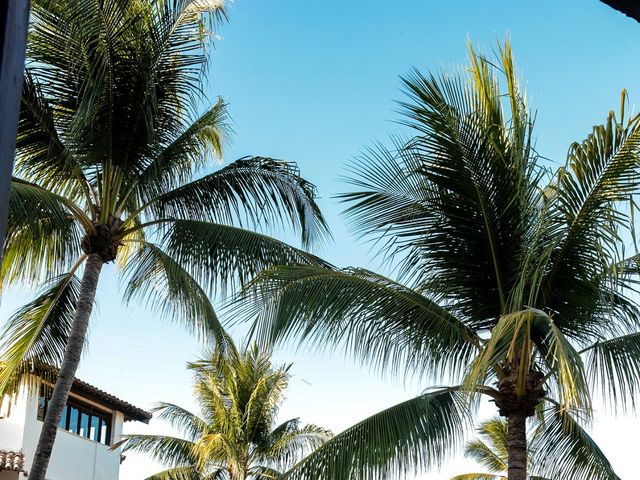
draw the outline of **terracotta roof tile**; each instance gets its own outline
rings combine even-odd
[[[0,471],[9,471],[24,472],[24,455],[22,452],[18,452],[6,450],[0,450]]]
[[[80,396],[93,401],[110,409],[119,411],[123,413],[125,421],[134,420],[146,423],[152,418],[152,414],[96,387],[82,380],[75,378],[72,387],[71,392],[78,394]],[[54,383],[58,370],[54,367],[44,364],[35,365],[35,374],[40,376],[48,382]]]
[[[115,410],[122,412],[125,417],[125,421],[134,420],[146,423],[152,418],[152,414],[123,400],[116,397],[82,380],[75,378],[71,391],[78,394],[83,397],[101,404]]]

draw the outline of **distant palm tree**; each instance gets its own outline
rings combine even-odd
[[[159,413],[158,417],[171,423],[184,437],[156,435],[125,435],[124,440],[114,447],[124,444],[124,449],[147,454],[167,466],[167,470],[151,476],[147,480],[205,480],[213,479],[245,480],[249,479],[258,480],[275,479],[332,436],[329,431],[314,425],[301,425],[298,418],[288,420],[276,426],[278,411],[288,384],[290,365],[276,367],[272,365],[269,352],[260,350],[254,345],[242,352],[230,344],[225,350],[218,349],[205,359],[190,365],[195,377],[195,397],[200,409],[200,416],[173,404],[161,403],[153,410]]]
[[[387,270],[396,272],[397,280],[360,268],[341,269],[318,266],[276,266],[261,273],[245,291],[238,305],[253,320],[257,338],[270,342],[298,337],[322,346],[339,346],[383,371],[399,372],[451,386],[438,388],[372,416],[335,437],[298,466],[289,479],[313,478],[316,471],[333,480],[378,478],[440,464],[453,447],[459,445],[482,396],[491,399],[508,422],[508,479],[527,479],[527,420],[540,407],[546,414],[542,465],[536,464],[539,474],[559,479],[618,479],[610,464],[580,424],[591,416],[591,395],[597,390],[614,405],[632,406],[640,390],[640,307],[637,294],[639,257],[626,252],[634,240],[635,195],[640,194],[640,116],[626,116],[626,95],[623,91],[620,114],[610,113],[603,124],[595,126],[584,141],[570,145],[566,165],[553,172],[534,150],[533,122],[518,84],[509,44],[499,47],[495,61],[470,51],[470,65],[464,70],[424,75],[416,70],[403,80],[409,99],[401,104],[412,137],[369,149],[351,168],[354,191],[343,195],[353,227],[380,247]]]
[[[33,358],[60,367],[29,477],[33,480],[43,480],[61,415],[77,368],[102,266],[116,260],[124,272],[126,301],[138,299],[203,336],[213,335],[222,344],[226,339],[208,296],[231,282],[244,281],[271,263],[316,262],[313,256],[268,237],[239,227],[286,227],[300,233],[305,247],[327,234],[326,224],[315,202],[315,187],[301,178],[294,163],[259,157],[246,157],[200,178],[193,178],[215,156],[220,157],[228,132],[225,104],[220,100],[198,116],[211,29],[227,17],[221,0],[33,0],[19,130],[0,285],[3,289],[17,282],[45,286],[42,295],[15,314],[3,335],[0,392],[8,391]]]
[[[467,442],[464,453],[466,457],[473,459],[488,469],[490,473],[472,473],[457,475],[450,480],[508,480],[507,474],[508,466],[508,426],[506,420],[495,417],[481,423],[477,430],[479,434],[479,438]],[[534,430],[534,434],[529,441],[530,447],[528,458],[529,470],[535,470],[535,464],[532,460],[536,439],[540,437],[536,433],[542,430]],[[528,480],[547,480],[542,477],[530,475]]]

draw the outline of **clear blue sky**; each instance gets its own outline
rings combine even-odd
[[[394,101],[402,98],[398,77],[412,67],[438,69],[465,63],[467,38],[488,52],[498,39],[510,37],[531,105],[537,112],[538,152],[560,164],[571,142],[582,138],[619,103],[620,89],[628,88],[632,105],[640,101],[640,25],[594,0],[548,0],[535,2],[486,0],[428,1],[238,0],[230,6],[230,23],[224,26],[212,55],[209,92],[211,100],[220,95],[228,102],[236,133],[233,144],[225,154],[226,162],[245,155],[269,156],[298,162],[305,177],[318,186],[322,204],[336,241],[319,253],[338,265],[380,266],[347,231],[337,203],[330,197],[346,188],[338,179],[348,161],[362,148],[399,130]],[[78,376],[146,409],[156,401],[171,401],[192,408],[189,377],[183,364],[198,354],[200,345],[178,327],[159,321],[141,307],[121,305],[112,265],[101,278],[98,310],[92,319],[90,343]],[[303,421],[318,423],[338,431],[361,418],[419,392],[428,383],[404,383],[398,378],[380,378],[339,355],[322,355],[284,349],[278,352],[279,361],[294,361],[294,376],[282,417],[301,416]],[[624,441],[640,427],[637,419],[603,416],[592,428],[623,479],[637,479],[634,442]],[[137,480],[158,468],[141,457],[129,455],[121,470],[122,480]],[[13,290],[4,295],[0,318],[4,318],[31,294]],[[456,456],[442,472],[423,476],[435,480],[464,471],[470,465]],[[128,423],[127,432],[170,431],[153,420],[150,427]]]

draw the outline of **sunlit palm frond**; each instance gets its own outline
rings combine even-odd
[[[628,201],[640,186],[638,179],[639,170],[637,159],[640,154],[640,118],[636,116],[628,120],[624,118],[625,91],[622,95],[622,111],[618,117],[611,111],[604,124],[594,126],[591,134],[582,143],[574,143],[570,149],[566,167],[559,170],[553,185],[554,194],[551,198],[551,207],[547,213],[550,219],[547,235],[541,237],[544,247],[540,255],[540,267],[545,273],[536,287],[540,303],[557,312],[555,319],[559,329],[573,336],[581,336],[581,330],[591,322],[597,326],[600,310],[613,302],[600,302],[599,290],[605,284],[602,273],[607,272],[612,264],[621,260],[623,242],[622,237],[630,228],[630,218],[620,206],[620,202]]]
[[[35,285],[68,271],[81,255],[80,240],[83,233],[77,222],[77,215],[83,215],[72,202],[34,184],[15,178],[11,184],[6,235],[4,247],[4,258],[0,280],[0,287],[17,282]]]
[[[535,351],[540,352],[540,362],[546,366],[544,372],[550,372],[547,385],[553,386],[563,405],[578,408],[590,408],[591,404],[590,390],[584,371],[584,367],[579,353],[557,328],[551,318],[541,310],[529,309],[503,316],[491,332],[491,336],[484,346],[482,353],[477,357],[470,369],[465,382],[471,390],[485,383],[488,377],[496,374],[496,366],[508,364],[517,365],[516,391],[523,395],[527,380],[526,374],[533,369],[541,369],[542,365],[535,365]]]
[[[200,418],[195,414],[175,404],[164,402],[159,402],[154,405],[153,411],[157,419],[162,420],[167,422],[175,429],[186,436],[188,440],[195,441],[199,435],[201,435],[207,430],[207,423],[204,419]]]
[[[195,443],[181,438],[159,435],[122,435],[122,440],[112,448],[123,446],[123,451],[131,451],[144,454],[157,461],[172,468],[181,467],[192,467],[196,464],[195,451]]]
[[[507,458],[502,456],[502,452],[497,452],[491,447],[481,440],[474,440],[469,442],[468,442],[465,448],[465,456],[474,460],[488,469],[493,472],[507,472]]]
[[[284,422],[273,430],[262,443],[258,445],[254,453],[259,462],[263,463],[278,471],[286,469],[303,459],[307,455],[319,447],[333,436],[331,432],[321,427],[314,425],[301,425],[298,418]]]
[[[275,422],[288,382],[290,365],[276,366],[271,362],[271,351],[258,348],[255,344],[239,350],[231,341],[226,348],[216,347],[207,352],[205,357],[187,365],[194,375],[194,397],[201,411],[199,416],[173,404],[161,403],[154,408],[160,419],[167,421],[189,439],[138,435],[124,436],[125,448],[149,454],[172,468],[183,468],[188,474],[197,473],[197,480],[235,479],[274,480],[280,477],[279,470],[286,470],[329,438],[330,432],[314,425],[301,425],[298,419],[289,420],[274,428]],[[170,476],[161,477],[157,480],[173,480]]]
[[[221,98],[216,103],[181,132],[168,145],[163,146],[140,175],[133,179],[129,189],[140,197],[141,204],[153,203],[157,197],[170,191],[190,181],[194,172],[203,167],[211,156],[222,158],[222,150],[225,144],[229,141],[230,131],[228,124],[226,105]]]
[[[177,467],[173,468],[157,473],[146,478],[145,480],[203,480],[202,474],[192,467],[186,466],[188,467]]]
[[[508,480],[507,477],[485,473],[467,473],[469,474],[463,474],[454,476],[449,480]],[[532,480],[535,477],[528,477]]]
[[[60,367],[73,321],[73,317],[80,289],[80,279],[72,272],[67,274],[52,278],[38,297],[21,308],[10,317],[1,334],[2,342],[0,349],[2,361],[0,371],[0,394],[8,393],[15,389],[22,374],[31,372],[42,363],[55,367]]]

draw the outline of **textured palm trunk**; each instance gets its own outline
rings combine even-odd
[[[65,351],[62,364],[48,406],[38,444],[29,475],[29,480],[44,480],[57,432],[59,422],[70,392],[80,360],[88,326],[89,319],[95,299],[97,285],[103,262],[102,258],[96,254],[91,254],[87,258],[70,336]]]
[[[524,412],[514,413],[508,416],[507,448],[508,452],[508,480],[527,480],[527,451],[526,422],[527,416]]]

